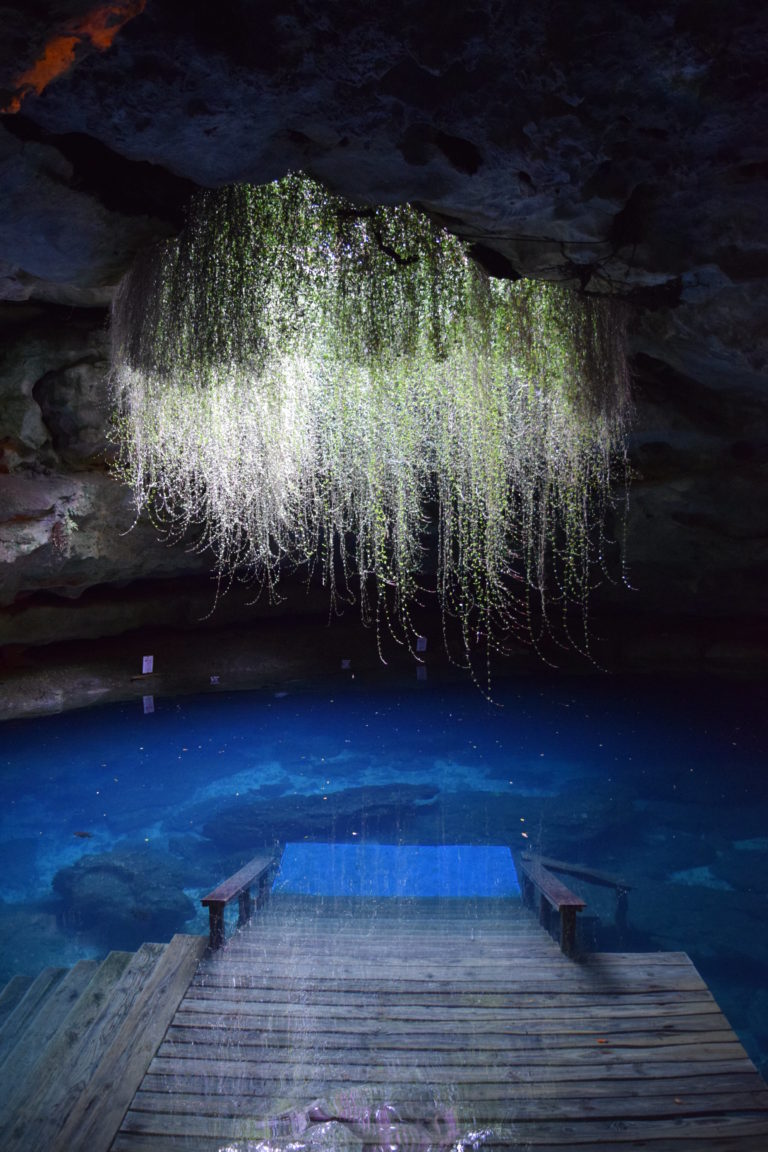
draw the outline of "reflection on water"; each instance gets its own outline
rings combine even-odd
[[[261,849],[279,841],[415,845],[510,844],[620,875],[631,885],[628,939],[614,938],[612,892],[589,887],[586,931],[600,947],[687,950],[706,977],[754,1058],[768,1057],[768,777],[764,771],[766,740],[758,690],[745,685],[655,684],[603,677],[576,682],[542,678],[498,684],[499,708],[482,700],[473,690],[413,682],[382,690],[341,676],[314,689],[156,700],[156,713],[144,716],[138,702],[1,726],[0,737],[3,902],[0,906],[0,978],[171,935],[175,931],[206,931],[197,897]],[[323,1125],[345,1126],[339,1118],[310,1124],[302,1140],[321,1139]]]

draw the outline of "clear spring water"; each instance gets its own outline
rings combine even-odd
[[[689,952],[763,1072],[768,1065],[768,783],[762,694],[756,685],[635,681],[603,677],[573,681],[545,678],[498,682],[496,707],[471,688],[402,681],[382,687],[345,674],[296,691],[223,694],[155,701],[155,713],[144,715],[139,701],[0,726],[1,899],[0,908],[0,978],[171,935],[175,931],[206,931],[197,898],[271,841],[403,844],[509,844],[618,874],[631,884],[628,933],[616,933],[611,892],[571,880],[601,922],[585,921],[585,935],[601,947],[635,950],[680,949]]]

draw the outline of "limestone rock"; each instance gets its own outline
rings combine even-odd
[[[348,839],[353,835],[397,834],[416,806],[428,805],[436,795],[436,789],[430,786],[397,784],[344,789],[328,792],[327,797],[294,795],[261,799],[247,794],[237,803],[222,807],[203,827],[203,834],[224,849],[250,848],[298,839]]]
[[[186,571],[207,571],[209,563],[206,558],[164,545],[155,527],[145,522],[136,523],[130,492],[105,474],[90,472],[67,475],[31,476],[0,476],[0,604],[10,604],[18,597],[43,590],[72,598],[97,583],[115,583],[155,575],[171,575]]]
[[[169,939],[174,932],[183,931],[184,923],[195,915],[196,909],[183,890],[185,874],[178,861],[166,854],[148,849],[144,851],[117,851],[84,856],[74,865],[60,870],[53,879],[54,892],[61,898],[63,916],[67,927],[110,942],[111,947],[135,947],[147,939]]]
[[[105,304],[135,251],[166,231],[158,221],[142,216],[129,218],[108,210],[102,203],[76,188],[71,165],[54,146],[16,139],[7,129],[0,125],[0,290],[4,299],[23,300],[33,297],[54,302],[87,305]]]

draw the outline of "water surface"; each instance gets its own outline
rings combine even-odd
[[[0,978],[154,939],[167,939],[175,931],[205,931],[198,896],[274,841],[419,845],[505,844],[615,873],[631,884],[628,932],[616,930],[612,891],[569,881],[589,902],[584,936],[603,948],[686,950],[709,982],[754,1059],[768,1062],[768,774],[760,692],[756,686],[596,677],[574,681],[544,677],[498,682],[494,705],[469,686],[353,678],[349,672],[297,691],[238,693],[155,700],[155,712],[145,715],[136,701],[0,726],[3,903]]]

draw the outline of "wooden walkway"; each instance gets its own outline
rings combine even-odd
[[[203,1152],[226,1148],[244,1152],[362,1149],[444,1150],[527,1149],[538,1151],[765,1152],[768,1147],[768,1091],[689,959],[683,953],[604,954],[568,961],[518,901],[329,901],[277,897],[223,948],[202,960],[111,1143],[113,1152]]]

